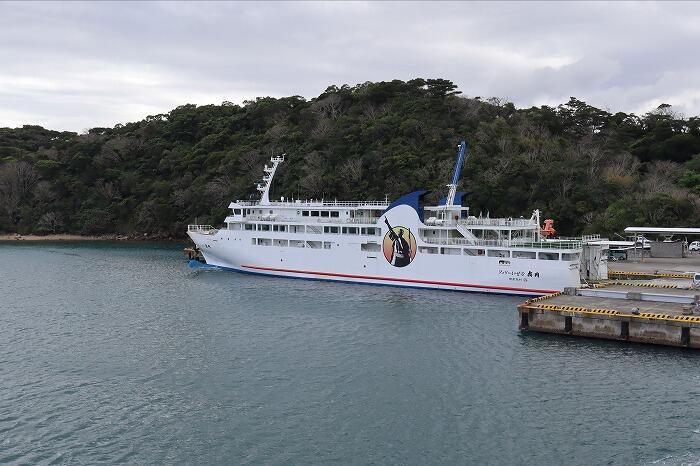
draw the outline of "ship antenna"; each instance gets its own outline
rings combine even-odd
[[[280,163],[284,162],[285,153],[280,156],[272,156],[270,160],[272,164],[271,168],[265,165],[264,170],[265,174],[263,178],[262,182],[257,183],[257,190],[261,192],[261,198],[260,205],[270,205],[269,196],[269,191],[277,168]]]
[[[446,200],[445,207],[450,207],[454,206],[454,201],[456,193],[457,186],[462,167],[464,163],[467,146],[466,140],[462,140],[458,147],[458,151],[457,158],[453,175],[451,184],[446,185],[449,189],[448,195]]]

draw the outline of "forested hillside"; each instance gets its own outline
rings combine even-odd
[[[137,236],[183,236],[189,222],[220,224],[229,201],[257,195],[254,185],[271,154],[287,153],[273,187],[273,196],[337,199],[390,199],[419,188],[432,189],[444,196],[461,136],[471,144],[461,181],[463,190],[473,193],[465,199],[475,214],[490,212],[491,216],[528,216],[533,208],[541,208],[545,217],[555,218],[558,231],[565,234],[596,232],[610,235],[631,224],[699,226],[700,222],[700,118],[678,116],[667,104],[643,116],[603,111],[574,98],[561,106],[518,109],[504,100],[463,97],[451,81],[417,79],[328,88],[322,95],[308,101],[301,97],[259,98],[241,106],[228,103],[204,106],[184,105],[166,113],[112,128],[92,128],[84,134],[53,131],[36,126],[0,130],[0,232],[34,233],[127,234]]]

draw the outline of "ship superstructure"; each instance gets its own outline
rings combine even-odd
[[[376,284],[515,294],[539,295],[581,285],[581,275],[593,278],[607,278],[606,252],[599,237],[556,239],[543,237],[538,210],[528,218],[493,218],[471,215],[468,206],[462,206],[463,194],[456,191],[459,174],[465,157],[466,143],[462,141],[448,195],[435,206],[420,206],[425,190],[409,193],[393,201],[337,201],[289,199],[270,200],[270,188],[277,169],[284,160],[284,156],[273,157],[258,188],[261,193],[260,201],[236,201],[229,204],[230,214],[220,228],[204,225],[188,225],[188,233],[208,264],[238,271],[270,275]]]

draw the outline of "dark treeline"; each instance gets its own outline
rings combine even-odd
[[[168,113],[112,128],[94,128],[83,134],[47,130],[37,126],[0,130],[0,232],[61,233],[183,236],[187,223],[221,223],[229,201],[257,195],[254,187],[270,154],[288,153],[273,185],[273,197],[344,199],[390,199],[419,188],[431,189],[444,196],[460,136],[471,144],[461,183],[473,214],[488,213],[492,216],[527,216],[534,207],[557,221],[557,228],[563,235],[596,232],[611,235],[632,224],[697,226],[700,219],[700,119],[677,116],[667,104],[643,116],[606,112],[573,98],[561,106],[520,109],[500,99],[464,98],[450,81],[416,79],[329,88],[310,102],[301,97],[262,98],[239,105],[183,105]]]

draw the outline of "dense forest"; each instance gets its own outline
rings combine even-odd
[[[272,154],[287,153],[273,185],[273,197],[344,199],[390,199],[420,188],[435,190],[434,200],[445,194],[459,140],[464,137],[470,144],[460,188],[470,193],[465,202],[474,214],[497,216],[528,216],[535,207],[556,221],[557,231],[569,235],[593,232],[612,235],[633,224],[668,226],[697,226],[700,222],[700,118],[679,116],[668,104],[642,116],[600,110],[574,98],[556,108],[547,106],[518,109],[511,103],[496,98],[464,97],[453,83],[439,78],[332,86],[311,101],[298,96],[279,98],[264,97],[238,105],[226,101],[219,105],[182,105],[169,112],[111,128],[93,128],[81,134],[55,131],[28,125],[17,129],[0,128],[0,232],[43,233],[117,234],[142,237],[183,237],[188,223],[221,224],[230,201],[258,195],[254,185],[262,176],[262,167]]]

